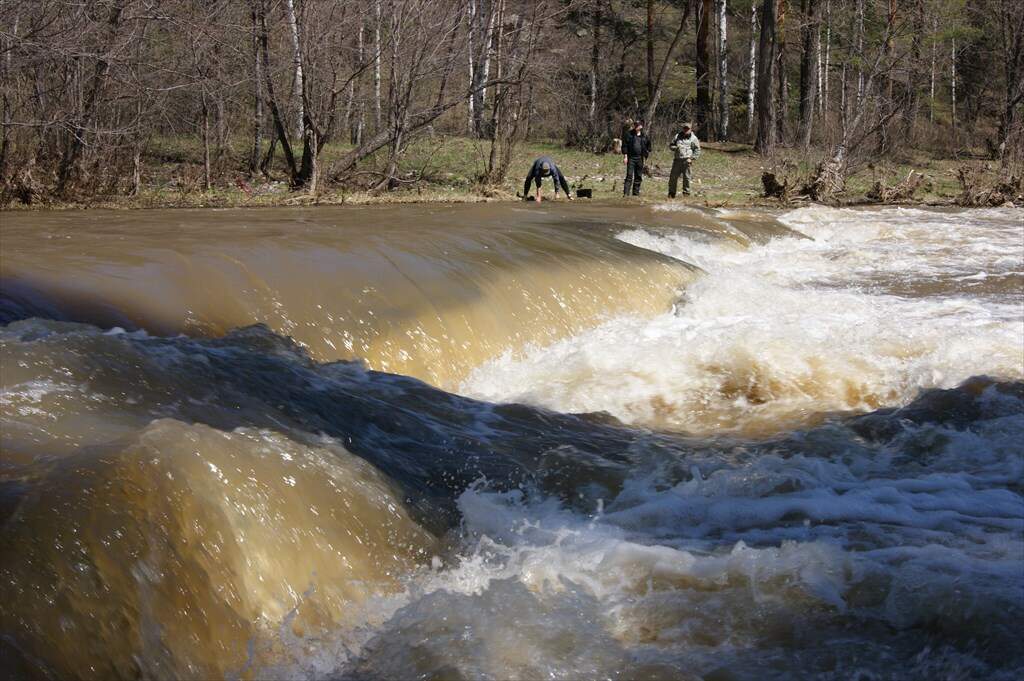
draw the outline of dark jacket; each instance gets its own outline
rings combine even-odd
[[[645,159],[649,156],[651,147],[649,138],[642,132],[638,134],[632,129],[626,136],[623,141],[622,150],[623,154],[630,158],[639,159],[637,158]]]
[[[524,184],[523,196],[526,197],[529,193],[531,183],[535,182],[537,187],[541,187],[541,181],[544,176],[542,173],[542,167],[544,163],[548,163],[550,170],[550,174],[555,184],[555,190],[557,194],[559,185],[568,197],[570,192],[566,179],[552,159],[546,156],[542,156],[535,160],[527,177]]]

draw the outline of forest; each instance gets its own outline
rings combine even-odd
[[[966,191],[972,166],[986,168],[1001,182],[1019,185],[1024,153],[1024,3],[1016,0],[270,0],[0,0],[0,205],[47,205],[99,196],[135,196],[160,184],[199,192],[244,191],[275,182],[288,197],[335,191],[359,191],[382,196],[460,173],[480,194],[507,182],[520,146],[534,141],[591,154],[612,153],[627,118],[643,117],[655,145],[664,145],[681,121],[692,121],[701,140],[739,147],[763,159],[765,192],[783,197],[795,192],[823,202],[843,193],[847,179],[883,158],[907,158],[911,152],[972,163],[959,172]],[[441,169],[431,148],[453,138],[475,140],[473,158],[453,158]],[[917,179],[910,173],[902,190],[912,192]]]

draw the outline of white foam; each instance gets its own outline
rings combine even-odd
[[[665,236],[634,229],[619,235],[624,241],[697,264],[709,273],[686,291],[684,303],[674,312],[651,319],[621,318],[552,345],[502,357],[478,368],[462,386],[464,393],[489,400],[525,402],[564,411],[607,411],[626,422],[706,433],[732,429],[753,433],[792,427],[819,413],[906,403],[922,388],[951,387],[972,375],[987,374],[1013,378],[1023,376],[1024,323],[1019,295],[972,295],[969,289],[907,298],[864,285],[864,281],[892,280],[894,273],[924,281],[938,272],[1024,271],[1019,246],[1024,230],[1012,216],[986,211],[964,219],[923,211],[886,210],[870,212],[813,207],[792,212],[782,219],[815,239],[784,238],[746,248],[730,242],[713,242],[681,233]],[[944,246],[952,234],[963,234],[953,246]]]

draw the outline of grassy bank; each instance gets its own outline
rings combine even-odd
[[[477,180],[485,167],[488,150],[487,142],[463,138],[435,136],[418,140],[403,159],[403,167],[415,178],[394,191],[374,193],[327,184],[317,195],[289,190],[280,172],[278,181],[249,179],[244,171],[223,166],[217,173],[217,186],[209,191],[202,189],[202,151],[196,140],[176,138],[155,139],[143,160],[142,189],[134,196],[119,194],[85,197],[61,203],[37,202],[28,208],[139,208],[321,205],[414,202],[470,202],[515,199],[531,162],[539,155],[552,155],[573,187],[591,187],[595,199],[622,199],[623,157],[613,154],[598,155],[549,143],[537,142],[519,145],[505,183],[497,187],[482,187]],[[817,157],[785,151],[771,160],[754,153],[748,144],[706,144],[694,171],[695,195],[678,199],[695,205],[722,206],[780,205],[762,197],[761,174],[767,170],[795,179],[808,175]],[[961,193],[956,170],[966,164],[979,169],[983,176],[996,177],[984,161],[934,157],[920,152],[895,160],[881,160],[864,168],[850,179],[846,192],[838,198],[842,203],[866,203],[868,191],[876,181],[894,185],[913,171],[924,173],[926,180],[913,202],[948,205]],[[644,179],[642,201],[665,200],[671,157],[668,149],[658,147],[648,163],[653,175]],[[327,168],[348,149],[335,145],[324,152],[323,167]],[[26,208],[15,203],[7,208]],[[245,148],[241,141],[234,148]]]

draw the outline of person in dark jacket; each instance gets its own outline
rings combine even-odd
[[[643,132],[644,120],[636,120],[631,131],[623,138],[622,151],[626,168],[626,175],[624,185],[624,197],[631,193],[635,196],[639,195],[643,172],[646,160],[650,153],[651,146],[649,138]]]
[[[536,201],[542,201],[542,178],[551,176],[556,199],[560,186],[569,200],[573,200],[565,177],[551,158],[547,156],[542,156],[535,160],[525,181],[523,192],[523,201],[528,200],[531,182],[536,184]]]

